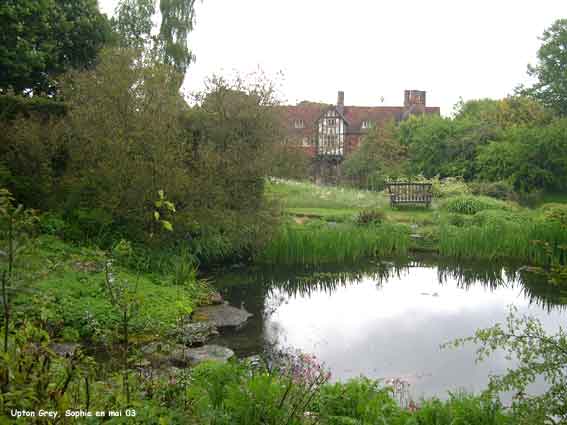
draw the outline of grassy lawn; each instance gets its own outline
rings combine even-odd
[[[343,210],[354,211],[366,208],[380,208],[384,207],[388,204],[388,200],[382,193],[337,187],[321,186],[306,182],[288,181],[278,181],[276,182],[270,182],[267,187],[267,192],[268,196],[280,200],[283,204],[285,209],[302,208],[305,212],[305,209],[321,209],[339,211]]]
[[[292,216],[326,220],[327,221],[347,221],[354,218],[361,211],[367,209],[379,209],[386,212],[388,221],[400,223],[426,225],[432,223],[434,213],[438,209],[435,201],[430,209],[422,207],[395,209],[390,207],[388,197],[385,193],[359,190],[349,188],[326,186],[320,186],[307,182],[285,181],[269,182],[267,189],[268,196],[281,202],[284,208],[284,212]]]

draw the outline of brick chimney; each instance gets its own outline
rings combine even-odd
[[[426,91],[416,90],[405,90],[404,95],[404,107],[408,113],[424,113],[426,105]]]
[[[344,112],[344,91],[338,91],[337,104],[337,109],[342,115]]]

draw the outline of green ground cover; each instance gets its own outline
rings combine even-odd
[[[24,250],[18,255],[16,266],[17,277],[13,309],[16,320],[30,320],[42,322],[51,330],[52,336],[70,340],[103,336],[106,330],[116,328],[120,321],[120,314],[112,304],[105,286],[105,264],[111,257],[100,249],[70,244],[50,235],[42,235],[26,245]],[[180,318],[189,315],[199,302],[204,302],[210,290],[189,274],[184,282],[178,282],[174,273],[141,272],[126,264],[121,264],[114,259],[113,270],[116,279],[128,285],[136,294],[136,312],[132,315],[131,332],[138,334],[164,334],[173,329]]]
[[[430,208],[420,207],[390,207],[387,193],[328,186],[318,186],[311,183],[280,180],[272,180],[267,187],[268,196],[281,202],[288,226],[274,238],[259,258],[262,262],[303,264],[330,261],[355,261],[363,256],[404,255],[408,250],[437,252],[443,255],[460,258],[492,259],[496,258],[521,260],[533,264],[544,265],[554,262],[565,263],[564,247],[567,242],[567,202],[567,195],[552,194],[545,198],[556,202],[540,204],[537,208],[522,207],[515,202],[483,196],[472,195],[466,184],[460,181],[434,181],[434,199]],[[380,213],[380,222],[360,226],[360,216],[369,212]],[[406,225],[404,232],[392,231],[402,225]],[[339,222],[340,226],[330,223],[325,226],[324,222]]]

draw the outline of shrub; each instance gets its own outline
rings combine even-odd
[[[443,207],[447,212],[472,215],[484,210],[493,209],[509,209],[510,205],[505,202],[486,197],[464,196],[459,196],[448,199],[444,202]]]
[[[502,406],[500,402],[491,398],[474,396],[462,393],[451,394],[449,400],[442,402],[436,399],[428,400],[422,404],[415,414],[415,423],[422,424],[476,424],[489,425],[510,424],[509,418],[504,414]]]
[[[472,194],[477,195],[487,196],[503,200],[509,199],[514,191],[511,183],[507,181],[501,180],[503,181],[487,182],[476,182],[468,183]]]
[[[65,229],[67,225],[64,219],[59,215],[52,213],[46,213],[41,215],[39,221],[39,228],[42,233],[51,235],[56,236],[63,236]]]
[[[560,223],[564,226],[567,226],[567,204],[553,203],[549,203],[543,205],[540,209],[543,213],[543,215],[546,220],[550,220],[555,221]]]
[[[64,328],[62,332],[62,337],[64,341],[69,342],[76,342],[80,340],[80,336],[79,331],[73,328],[67,327],[69,328]]]
[[[528,192],[524,191],[513,192],[510,196],[510,199],[514,201],[523,206],[531,208],[535,208],[536,206],[541,205],[544,201],[544,191],[540,189],[538,190],[533,189]]]
[[[463,214],[453,213],[449,213],[447,216],[447,220],[448,224],[455,226],[461,227],[469,225],[472,223],[472,217]]]
[[[432,182],[432,194],[434,198],[445,198],[449,197],[469,194],[471,191],[468,185],[464,181],[461,177],[448,177],[444,179],[441,179],[437,176],[432,179],[426,181]]]
[[[385,221],[386,217],[384,211],[376,209],[365,209],[360,212],[356,217],[355,222],[357,225],[361,225],[380,224]]]
[[[9,121],[21,116],[28,118],[32,115],[45,119],[52,117],[63,117],[67,112],[67,105],[63,102],[43,97],[27,97],[12,95],[0,95],[0,121]]]
[[[504,222],[520,224],[528,224],[532,219],[529,215],[525,213],[513,212],[505,210],[487,209],[489,210],[484,210],[477,213],[471,218],[473,224],[478,225],[486,225],[495,223]]]

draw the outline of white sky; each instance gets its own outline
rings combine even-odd
[[[558,18],[567,18],[567,0],[406,0],[402,1],[358,0],[204,0],[196,5],[196,27],[189,37],[189,44],[197,60],[188,70],[185,86],[186,91],[196,91],[203,87],[203,80],[214,73],[222,75],[247,74],[260,68],[280,83],[282,100],[294,104],[302,99],[335,104],[338,89],[345,91],[345,104],[350,105],[380,105],[383,96],[385,106],[403,105],[403,89],[427,90],[427,105],[441,106],[443,114],[449,114],[459,98],[469,99],[486,97],[500,98],[512,92],[517,85],[527,81],[526,68],[528,63],[534,63],[542,32]],[[99,0],[102,11],[111,14],[118,0]],[[276,77],[281,70],[283,77]]]

